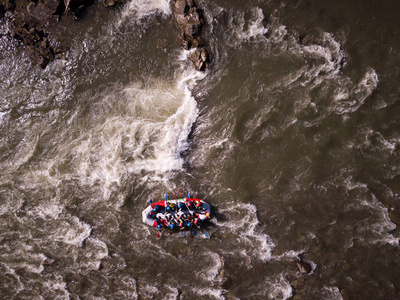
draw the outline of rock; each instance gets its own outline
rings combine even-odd
[[[224,278],[223,276],[220,284],[220,287],[224,289],[228,289],[229,287],[232,283],[231,277],[229,276],[224,276]]]
[[[64,18],[65,22],[59,25],[61,20],[60,16],[64,14],[68,9],[78,14],[83,9],[92,4],[94,0],[0,0],[0,18],[6,15],[6,11],[10,17],[8,34],[13,38],[18,39],[25,48],[27,56],[31,58],[33,62],[43,68],[51,61],[55,58],[55,51],[50,41],[51,39],[53,44],[61,44],[63,36],[61,32],[70,21],[69,20],[73,21],[69,14]],[[58,40],[54,38],[50,39],[49,34],[58,36]],[[109,1],[117,2],[122,0],[106,0]],[[58,57],[60,57],[61,52],[57,52]]]
[[[111,7],[116,5],[114,4],[116,4],[114,0],[105,0],[104,3],[106,7]]]
[[[312,267],[309,263],[302,261],[297,261],[296,263],[300,272],[303,274],[307,274],[311,272],[312,268]]]
[[[398,210],[392,209],[392,208],[388,210],[388,214],[391,221],[392,222],[398,226],[400,226],[400,211]]]
[[[204,48],[200,49],[198,48],[189,55],[189,59],[191,60],[195,67],[197,71],[204,71],[208,66],[208,55],[207,51]]]
[[[350,299],[349,294],[347,291],[348,290],[342,290],[340,291],[342,296],[343,300],[348,300]]]
[[[3,18],[5,14],[6,11],[4,5],[1,5],[0,3],[0,18]]]
[[[228,12],[224,9],[217,15],[214,21],[218,24],[219,24],[225,27],[228,25],[229,21],[229,16]]]
[[[203,71],[207,69],[210,59],[208,52],[204,48],[204,43],[200,36],[205,21],[201,13],[196,4],[193,0],[173,0],[171,4],[173,15],[178,26],[181,29],[182,45],[184,49],[188,50],[192,48],[198,48],[188,56],[197,70]]]
[[[27,5],[27,9],[28,13],[32,13],[36,7],[36,3],[32,2],[31,2]]]
[[[26,47],[26,52],[29,58],[37,65],[44,69],[47,65],[49,63],[49,59],[45,57],[35,49],[30,47]]]

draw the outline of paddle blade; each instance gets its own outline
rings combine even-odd
[[[196,237],[197,234],[195,230],[193,230],[193,233]]]

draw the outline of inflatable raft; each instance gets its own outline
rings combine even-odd
[[[211,218],[210,205],[206,202],[202,200],[194,198],[180,198],[182,199],[167,200],[155,202],[148,206],[142,213],[143,222],[150,226],[156,227],[158,231],[167,228],[171,230],[179,229],[200,228],[201,224]]]

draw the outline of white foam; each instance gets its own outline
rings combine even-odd
[[[371,68],[372,69],[367,70],[364,76],[356,86],[348,79],[341,84],[337,89],[334,94],[333,99],[336,104],[334,108],[337,112],[341,114],[345,114],[357,111],[361,105],[363,105],[365,101],[373,92],[377,88],[379,80],[375,70]]]
[[[94,187],[98,186],[101,192],[100,198],[109,199],[111,193],[121,185],[121,180],[125,174],[146,172],[155,172],[153,180],[159,175],[169,171],[180,170],[185,162],[180,153],[188,148],[187,138],[198,115],[197,104],[190,91],[198,80],[204,77],[205,73],[182,67],[180,75],[174,80],[167,81],[163,80],[149,79],[145,84],[133,83],[120,92],[110,88],[110,94],[106,95],[99,105],[104,106],[99,108],[104,114],[99,119],[97,109],[89,118],[93,120],[86,128],[81,128],[79,124],[71,124],[68,130],[80,134],[72,141],[66,140],[64,145],[60,142],[58,155],[53,161],[48,162],[47,171],[33,171],[35,177],[39,176],[38,172],[43,172],[43,176],[55,177],[53,184],[57,185],[57,181],[64,179],[68,180],[78,179],[85,185]],[[72,173],[61,174],[53,171],[51,176],[49,170],[59,170],[58,164],[63,164],[65,157],[72,157],[70,164]],[[122,198],[114,203],[114,205],[123,205]]]
[[[240,29],[236,32],[239,39],[239,40],[243,41],[247,41],[253,38],[263,38],[265,39],[264,35],[269,31],[265,28],[263,24],[263,21],[265,17],[263,13],[262,9],[257,7],[252,9],[252,17],[253,17],[249,22],[249,23],[246,29],[244,17],[241,21],[240,24]]]
[[[282,299],[282,300],[291,298],[293,295],[293,290],[289,282],[281,275],[278,278],[272,281],[267,280],[265,284],[267,291],[268,300],[269,299]]]
[[[214,282],[215,278],[216,279],[220,269],[221,269],[221,260],[220,256],[216,253],[214,252],[208,251],[202,254],[208,256],[201,261],[205,262],[203,264],[203,269],[199,271],[198,275],[200,276],[202,280],[211,282],[210,283],[210,284]]]
[[[89,237],[92,229],[91,226],[81,221],[75,216],[69,217],[65,216],[66,218],[59,220],[57,227],[52,233],[54,240],[61,241],[67,244],[82,247],[83,241]]]
[[[275,278],[269,278],[264,281],[260,284],[259,283],[258,292],[251,294],[251,298],[272,299],[281,299],[283,300],[291,298],[293,295],[293,290],[290,284],[286,278],[285,280],[284,275],[280,274]]]
[[[347,180],[347,189],[350,191],[354,189],[358,189],[362,190],[364,196],[356,202],[346,207],[346,210],[355,209],[367,209],[373,213],[364,226],[359,226],[357,233],[359,239],[367,243],[378,244],[376,243],[389,244],[393,246],[399,246],[400,238],[395,237],[391,234],[389,232],[395,229],[396,225],[390,220],[388,213],[388,209],[384,207],[382,203],[377,199],[375,195],[369,192],[368,188],[365,184],[357,182],[353,182],[352,178]]]
[[[46,288],[51,291],[53,292],[55,291],[63,293],[61,294],[57,293],[57,299],[71,299],[70,294],[68,290],[66,282],[63,280],[62,276],[59,276],[55,275],[53,280],[47,280],[43,282],[43,288]]]
[[[210,297],[213,299],[220,300],[224,300],[225,298],[223,295],[223,291],[222,289],[218,289],[209,287],[207,288],[191,288],[192,291],[196,294],[203,297]]]
[[[171,15],[170,0],[132,0],[125,5],[124,5],[123,9],[121,13],[121,17],[118,20],[117,27],[127,20],[131,20],[138,21],[146,17],[155,14]]]
[[[118,290],[114,295],[115,298],[120,299],[138,299],[139,297],[136,286],[137,286],[137,283],[135,279],[134,279],[129,275],[125,276],[118,277],[117,283],[118,289]]]
[[[271,254],[274,244],[268,235],[261,232],[255,229],[259,223],[256,213],[257,211],[256,206],[252,204],[243,204],[231,203],[227,209],[220,209],[221,213],[227,212],[228,220],[223,222],[213,219],[213,220],[217,225],[225,228],[225,230],[233,232],[241,242],[249,246],[251,250],[252,259],[258,259],[265,262],[271,258]],[[248,253],[244,252],[245,257],[247,257]],[[233,248],[232,251],[236,251]]]
[[[330,287],[324,287],[321,291],[321,298],[328,300],[339,300],[339,299],[343,300],[343,298],[338,287],[334,286]]]

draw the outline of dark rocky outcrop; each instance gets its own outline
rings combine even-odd
[[[172,12],[177,24],[181,31],[182,45],[186,50],[193,49],[195,50],[188,56],[197,70],[203,71],[207,69],[210,61],[210,56],[205,46],[202,36],[202,29],[206,23],[201,10],[198,7],[194,0],[172,0],[171,4],[172,6]]]

